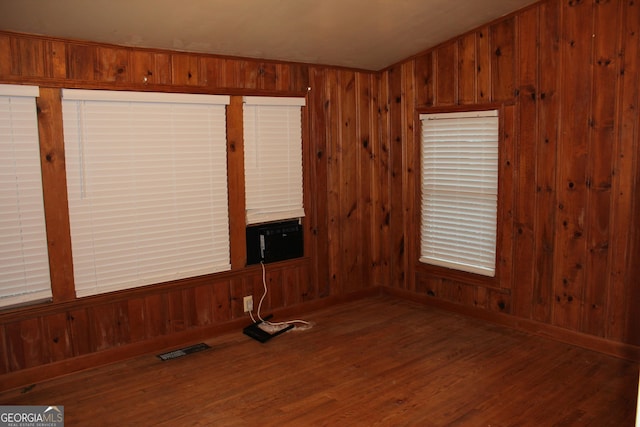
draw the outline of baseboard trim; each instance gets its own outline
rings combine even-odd
[[[236,331],[242,336],[242,329],[252,322],[248,316],[222,323],[175,333],[150,340],[143,341],[71,358],[51,363],[0,375],[0,391],[6,391],[30,386],[36,383],[73,373],[141,356],[146,354],[155,355],[156,353],[191,344],[220,335]],[[378,287],[372,287],[342,295],[329,296],[283,308],[275,309],[263,314],[273,314],[275,319],[285,319],[292,316],[302,316],[306,313],[323,309],[335,305],[349,302],[368,297],[379,295],[382,290]]]
[[[478,308],[466,306],[405,290],[382,286],[382,294],[408,300],[444,310],[453,312],[515,329],[535,335],[544,337],[631,361],[640,362],[640,347],[628,344],[612,341],[589,335],[538,322],[533,320],[520,318],[512,315],[487,311]]]

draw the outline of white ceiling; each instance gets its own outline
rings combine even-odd
[[[341,66],[377,71],[456,36],[534,2],[535,0],[153,0],[0,0],[0,29],[21,32],[139,47],[146,47],[234,56]]]

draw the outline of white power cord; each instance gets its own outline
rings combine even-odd
[[[262,296],[260,299],[257,310],[257,316],[260,321],[264,324],[274,327],[285,326],[298,323],[311,327],[312,325],[310,322],[303,320],[298,319],[280,322],[272,322],[264,320],[261,316],[261,307],[265,298],[267,294],[268,290],[266,282],[266,272],[264,262],[261,261],[262,275],[262,280],[264,291]],[[257,323],[254,317],[252,311],[248,311],[253,322],[253,323]]]

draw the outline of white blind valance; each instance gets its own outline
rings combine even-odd
[[[498,173],[498,114],[496,110],[484,111],[419,115],[422,125],[422,155],[421,258],[422,262],[489,276],[495,275],[495,263]]]
[[[0,266],[0,307],[52,298],[43,202],[37,115],[35,99],[39,94],[39,87],[14,85],[0,85]]]
[[[228,270],[230,266],[229,249],[225,106],[229,97],[202,95],[69,90],[63,90],[63,114],[70,217],[75,283],[78,297]]]
[[[304,217],[303,196],[302,136],[301,107],[305,105],[305,98],[252,97],[244,97],[244,139],[246,206],[246,216],[247,224],[252,224],[285,219]]]

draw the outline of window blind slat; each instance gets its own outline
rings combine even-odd
[[[171,97],[160,99],[153,94],[148,103],[140,93],[128,97],[119,92],[112,97],[96,94],[95,100],[76,99],[79,93],[63,99],[63,110],[74,271],[78,296],[89,295],[222,271],[230,268],[229,252],[226,154],[225,107],[213,99],[184,97],[172,101]]]
[[[35,99],[39,91],[37,87],[9,85],[0,85],[0,266],[0,307],[3,307],[51,298],[51,288],[43,204],[39,141]]]
[[[446,113],[420,116],[422,123],[422,166],[421,261],[450,268],[491,276],[495,274],[495,258],[498,158],[498,122],[497,111]]]

